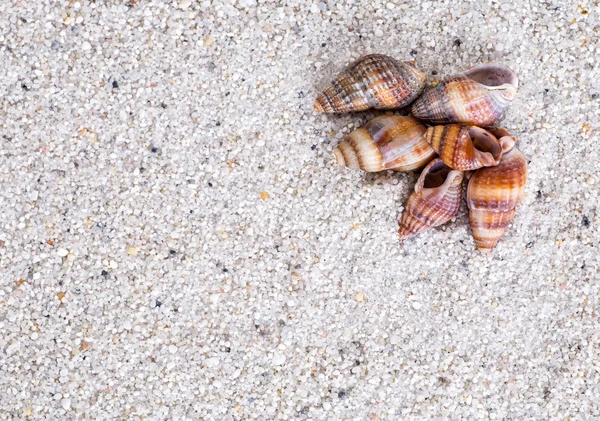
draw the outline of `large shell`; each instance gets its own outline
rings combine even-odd
[[[495,166],[499,164],[502,153],[502,149],[497,138],[493,134],[488,131],[475,126],[453,124],[442,126],[436,126],[428,128],[425,137],[430,144],[446,165],[453,169],[465,171],[477,169],[483,167]]]
[[[492,132],[500,138],[503,149],[502,160],[498,166],[479,169],[470,179],[467,191],[467,204],[470,211],[469,216],[476,247],[482,252],[487,253],[493,249],[514,217],[516,207],[522,196],[526,182],[527,162],[525,157],[514,145],[515,139],[503,129],[496,129]]]
[[[460,206],[462,187],[462,182],[464,174],[462,171],[453,170],[443,163],[438,157],[429,163],[420,176],[415,187],[415,191],[410,196],[403,214],[399,223],[399,234],[401,240],[411,237],[430,228],[438,226],[447,222],[456,214]]]
[[[471,124],[484,127],[491,125],[501,117],[508,104],[513,101],[517,94],[518,80],[516,74],[506,66],[494,63],[488,63],[475,66],[458,75],[443,79],[437,86],[426,91],[412,106],[412,114],[418,118],[435,124],[452,123]]]
[[[317,112],[332,113],[340,113],[366,110],[371,108],[382,109],[396,109],[409,105],[423,92],[426,80],[426,74],[417,69],[414,62],[400,62],[389,56],[376,54],[361,57],[349,66],[335,78],[333,82],[318,96],[314,104],[314,108]]]
[[[435,152],[423,136],[426,131],[426,127],[415,119],[410,117],[391,115],[383,115],[370,120],[367,124],[347,135],[333,152],[338,164],[353,168],[359,168],[368,172],[374,172],[389,169],[400,171],[409,171],[421,168],[433,159]]]

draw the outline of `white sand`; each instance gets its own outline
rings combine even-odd
[[[600,418],[599,269],[599,140],[600,80],[598,69],[599,7],[592,2],[426,1],[271,2],[262,0],[198,1],[121,0],[99,1],[0,1],[0,420],[596,420]],[[489,257],[475,252],[464,205],[455,221],[399,245],[396,222],[416,178],[416,174],[365,174],[332,165],[331,152],[341,137],[376,114],[319,116],[311,109],[317,91],[351,60],[372,51],[415,60],[432,80],[484,61],[500,61],[518,71],[521,89],[504,122],[530,160],[526,195],[506,236]]]

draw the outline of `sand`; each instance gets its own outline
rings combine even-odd
[[[276,2],[272,1],[3,1],[0,5],[0,420],[594,420],[600,418],[599,273],[599,132],[600,82],[598,75],[599,6],[593,2],[421,1]],[[313,99],[341,68],[362,55],[376,52],[415,62],[428,76],[428,84],[478,63],[495,60],[514,68],[520,79],[519,94],[502,121],[529,160],[529,180],[515,219],[496,249],[487,256],[475,251],[464,203],[452,222],[399,244],[396,223],[419,174],[390,172],[367,174],[335,165],[331,152],[342,137],[382,111],[326,117],[313,112]]]

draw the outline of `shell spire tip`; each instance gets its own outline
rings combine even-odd
[[[342,166],[346,165],[342,151],[337,147],[332,152],[333,154],[337,165],[341,165]]]
[[[319,112],[317,113],[322,113],[325,111],[319,97],[315,100],[315,101],[313,105],[314,111]]]

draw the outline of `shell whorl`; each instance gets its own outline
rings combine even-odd
[[[352,132],[344,138],[333,152],[338,164],[353,168],[358,168],[368,172],[374,172],[389,169],[400,171],[411,171],[425,166],[436,154],[423,136],[426,130],[425,126],[412,117],[408,117],[392,115],[385,115],[374,118],[362,127]]]
[[[401,240],[409,238],[431,228],[444,224],[452,218],[459,210],[464,172],[453,170],[446,165],[438,158],[429,163],[420,176],[415,187],[415,191],[411,194],[399,223],[399,228],[398,232]]]
[[[515,73],[508,67],[500,64],[489,63],[475,66],[455,76],[444,78],[437,86],[426,91],[412,106],[412,113],[415,117],[435,124],[456,123],[471,124],[484,127],[491,125],[499,119],[508,105],[516,97],[518,86],[518,79]]]
[[[318,95],[314,104],[315,111],[326,113],[341,113],[353,111],[363,111],[371,108],[382,109],[397,109],[410,104],[423,92],[427,75],[416,68],[414,62],[400,62],[389,56],[377,54],[373,54],[359,58],[338,75],[326,89]]]
[[[469,210],[469,217],[476,246],[482,252],[487,253],[491,251],[505,232],[514,217],[516,208],[523,194],[527,176],[527,161],[525,157],[514,145],[514,138],[505,131],[504,137],[496,128],[496,134],[501,136],[501,142],[504,150],[501,162],[498,166],[485,168],[476,171],[469,181],[467,192],[467,203]]]
[[[498,140],[493,134],[488,131],[475,126],[451,124],[443,126],[436,126],[428,128],[425,135],[427,141],[440,156],[444,163],[451,168],[464,171],[474,170],[482,167],[495,166],[499,164],[502,154],[502,148]]]
[[[475,209],[469,211],[469,218],[475,243],[477,249],[486,254],[492,251],[496,246],[501,237],[503,236],[508,226],[513,220],[516,210],[514,209],[503,212],[492,211],[481,209]]]

